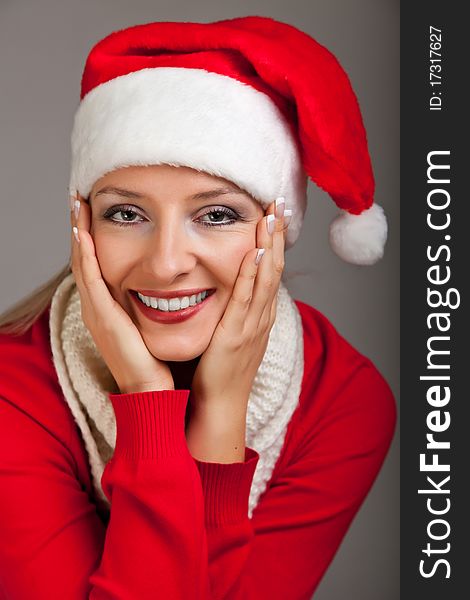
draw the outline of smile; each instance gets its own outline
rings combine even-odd
[[[166,312],[171,311],[178,311],[200,303],[210,294],[210,290],[205,290],[205,291],[189,296],[185,296],[170,298],[158,298],[147,296],[137,292],[138,297],[146,306],[154,308],[154,309]]]
[[[135,291],[131,291],[131,296],[142,314],[151,320],[156,322],[167,323],[175,323],[183,321],[195,315],[211,303],[211,299],[216,290],[212,289],[188,297],[172,298],[168,299],[147,297]]]

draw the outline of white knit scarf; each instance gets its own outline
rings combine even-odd
[[[94,488],[99,498],[109,510],[109,502],[103,492],[100,481],[105,465],[113,454],[116,438],[116,425],[114,412],[108,393],[120,393],[112,375],[100,354],[89,331],[81,318],[80,298],[73,274],[71,272],[59,285],[52,299],[50,314],[50,337],[53,360],[64,396],[81,432],[88,455]],[[303,334],[300,314],[286,287],[281,281],[279,288],[276,320],[270,333],[267,349],[254,380],[247,408],[246,435],[246,445],[259,453],[260,457],[254,475],[249,498],[249,519],[271,476],[283,445],[288,424],[298,404],[304,367]]]

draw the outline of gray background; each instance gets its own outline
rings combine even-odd
[[[355,347],[374,361],[398,397],[399,385],[399,0],[290,0],[286,1],[160,0],[81,0],[0,0],[0,174],[2,217],[0,221],[0,259],[2,278],[0,311],[33,290],[68,262],[70,239],[67,189],[69,172],[69,141],[73,116],[79,102],[80,80],[86,57],[93,44],[112,31],[135,24],[160,20],[205,22],[251,14],[267,16],[290,23],[308,33],[333,52],[348,73],[362,108],[376,180],[376,201],[384,207],[389,221],[389,238],[384,259],[373,267],[356,267],[342,262],[330,251],[327,238],[328,226],[337,211],[333,202],[310,181],[309,204],[300,239],[286,254],[286,282],[293,296],[320,309]],[[315,599],[396,600],[399,596],[399,472],[397,432],[385,465],[315,595]]]

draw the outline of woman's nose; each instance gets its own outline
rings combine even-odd
[[[197,261],[195,244],[190,235],[185,230],[183,225],[174,223],[167,223],[156,227],[147,245],[143,262],[142,269],[151,274],[156,283],[162,287],[171,284],[180,274],[190,273],[193,269]]]

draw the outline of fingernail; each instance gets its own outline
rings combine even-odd
[[[75,217],[78,221],[78,219],[80,208],[80,204],[81,204],[79,200],[75,200],[74,207],[74,211]]]
[[[275,218],[276,218],[274,214],[269,214],[267,217],[267,230],[269,234],[272,234],[274,230]]]
[[[73,232],[76,240],[79,244],[80,242],[78,231],[78,228],[74,226],[73,228]]]
[[[261,259],[265,252],[265,249],[263,248],[259,248],[255,260],[255,264],[258,265]]]
[[[281,218],[285,212],[285,198],[281,196],[281,197],[277,198],[275,202],[275,214],[276,218]]]
[[[76,198],[75,194],[69,193],[69,197],[70,209],[71,212],[74,208],[74,205]]]
[[[287,226],[288,226],[291,220],[292,216],[292,209],[286,209],[284,213],[284,225]]]

